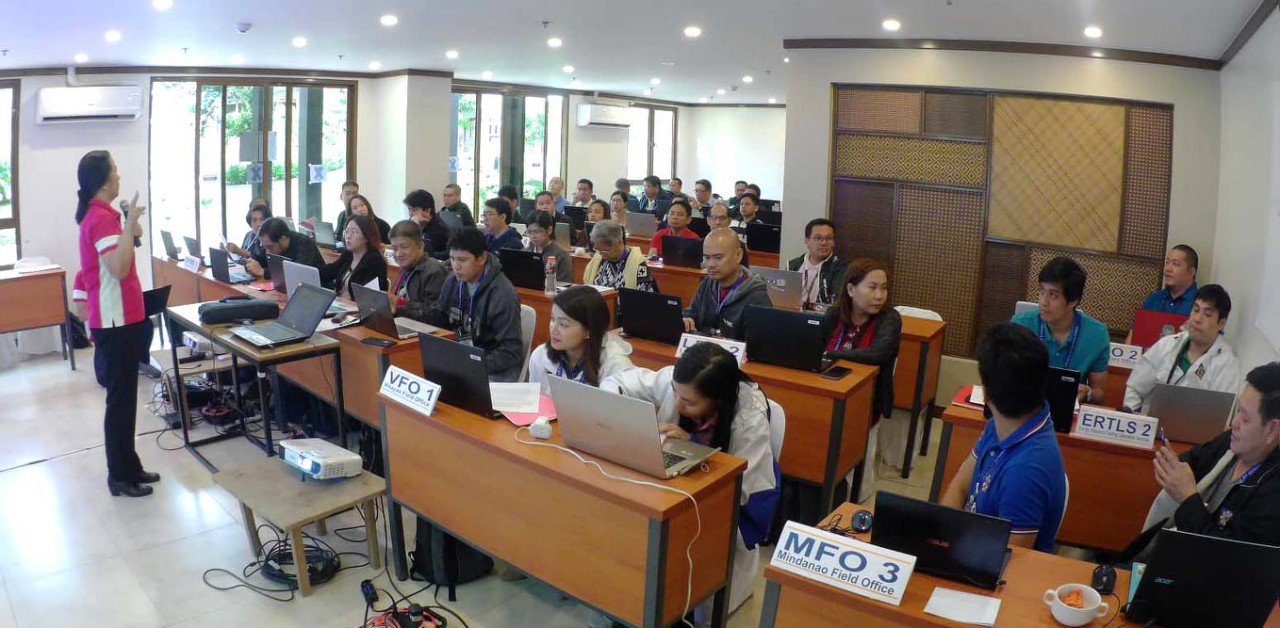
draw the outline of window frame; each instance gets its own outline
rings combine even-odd
[[[10,196],[12,216],[6,219],[0,219],[0,230],[14,229],[16,250],[15,261],[22,259],[22,245],[19,194],[19,152],[20,140],[19,136],[21,113],[21,79],[5,79],[0,81],[0,90],[7,89],[11,90],[11,119]],[[14,264],[0,265],[0,270],[9,270],[13,268]]]
[[[645,102],[629,102],[628,108],[646,110],[648,119],[647,158],[645,171],[647,177],[654,172],[655,150],[656,144],[654,131],[656,119],[656,110],[669,111],[672,115],[671,138],[671,176],[678,177],[678,157],[679,153],[678,144],[679,108],[672,106],[653,104]],[[635,185],[643,183],[643,178],[630,180]],[[661,179],[663,183],[669,184],[670,178]]]

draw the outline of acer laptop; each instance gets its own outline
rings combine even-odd
[[[251,282],[254,278],[250,275],[242,271],[238,271],[232,272],[230,268],[231,264],[228,253],[226,251],[213,247],[209,247],[209,254],[210,267],[215,280],[229,284],[238,284]]]
[[[676,266],[695,269],[701,269],[702,263],[702,240],[669,235],[665,235],[661,239],[663,251],[663,265]]]
[[[619,289],[618,306],[624,336],[646,339],[672,345],[676,345],[684,331],[683,312],[679,296],[647,292],[623,287]]]
[[[367,328],[393,338],[404,340],[417,337],[419,333],[432,334],[439,329],[406,317],[394,317],[390,308],[388,294],[362,285],[355,284],[351,286],[360,318]]]
[[[753,251],[767,253],[779,253],[781,238],[781,226],[768,224],[761,221],[755,221],[746,224],[747,248]]]
[[[1157,383],[1151,394],[1149,406],[1143,410],[1149,416],[1159,419],[1159,426],[1164,429],[1168,440],[1198,444],[1208,442],[1226,430],[1235,407],[1237,396],[1233,393],[1191,388]]]
[[[1082,374],[1078,371],[1054,367],[1049,367],[1045,388],[1045,397],[1050,409],[1055,431],[1065,433],[1070,432],[1074,419],[1080,384],[1084,382]]]
[[[831,366],[834,361],[824,356],[827,339],[822,330],[822,314],[787,310],[759,305],[750,305],[744,315],[745,337],[748,360],[805,371],[820,372]]]
[[[162,229],[160,232],[167,256],[173,260],[180,260],[182,257],[181,252],[175,244],[171,233]]]
[[[1211,626],[1263,626],[1280,600],[1280,547],[1257,544],[1172,530],[1161,530],[1156,538],[1154,549],[1131,601],[1125,608],[1126,618],[1131,621],[1173,628]]]
[[[765,282],[769,298],[774,307],[798,311],[803,309],[803,272],[764,267],[751,267],[750,270],[757,275]],[[816,277],[814,281],[820,281]]]
[[[319,272],[315,267],[285,259],[282,265],[287,297],[292,298],[299,285],[309,285],[322,288]],[[355,312],[357,308],[335,301],[328,308],[325,314],[327,316]]]
[[[442,387],[438,401],[490,419],[499,419],[502,415],[493,409],[488,377],[484,362],[484,351],[475,347],[430,334],[419,335],[424,378]]]
[[[498,256],[503,274],[517,287],[542,291],[545,287],[545,267],[542,254],[520,249],[499,249]]]
[[[325,311],[335,298],[335,292],[310,285],[303,285],[298,288],[289,300],[277,320],[268,322],[230,328],[231,334],[259,348],[268,348],[305,341],[312,336],[325,315]]]
[[[650,240],[657,230],[657,221],[653,214],[628,210],[627,214],[626,231],[628,237],[632,236],[643,237]]]
[[[651,476],[659,478],[676,477],[694,469],[719,450],[686,440],[669,439],[665,443],[659,433],[654,404],[558,377],[548,379],[551,397],[555,405],[561,435],[568,446]]]
[[[1135,312],[1130,343],[1144,348],[1149,348],[1165,336],[1174,334],[1179,332],[1188,319],[1188,316],[1140,309]]]
[[[1011,553],[1008,547],[1012,523],[1008,520],[952,508],[891,493],[882,490],[876,492],[874,520],[871,535],[871,544],[916,556],[916,570],[960,582],[993,590],[998,587]]]

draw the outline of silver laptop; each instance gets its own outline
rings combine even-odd
[[[1015,316],[1029,311],[1036,311],[1040,308],[1037,302],[1019,301],[1015,305],[1015,310],[1014,312]]]
[[[799,272],[765,267],[753,266],[749,269],[761,278],[767,285],[769,298],[774,307],[799,311],[803,308],[803,273]]]
[[[309,265],[297,263],[286,259],[283,263],[287,297],[291,299],[298,286],[303,284],[323,288],[318,269]],[[357,308],[334,301],[329,307],[326,316],[333,316],[337,314],[355,312]]]
[[[1159,419],[1159,426],[1163,428],[1169,440],[1197,444],[1204,443],[1218,436],[1225,430],[1234,410],[1236,395],[1232,393],[1190,388],[1158,383],[1152,393],[1146,412],[1148,416]]]
[[[657,229],[657,221],[654,214],[649,213],[628,211],[626,230],[628,236],[642,236],[646,238],[652,238]]]
[[[689,441],[669,439],[664,445],[659,434],[655,409],[652,403],[631,398],[559,377],[551,377],[549,381],[550,392],[555,405],[561,433],[566,445],[657,478],[675,477],[695,468],[718,450]]]
[[[308,285],[298,289],[294,296],[290,298],[277,320],[268,322],[229,328],[232,334],[259,348],[267,348],[305,341],[313,335],[324,315],[324,310],[335,297],[334,292],[317,287]]]
[[[570,247],[570,224],[563,222],[556,222],[554,225],[554,240],[558,242],[563,246],[567,248]]]
[[[336,246],[336,236],[334,230],[334,226],[330,223],[318,220],[313,223],[314,227],[314,236],[317,244],[332,246]]]

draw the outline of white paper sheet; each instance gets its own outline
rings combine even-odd
[[[502,412],[531,413],[537,412],[539,408],[540,385],[536,383],[490,383],[490,389],[493,407],[495,411]]]
[[[969,398],[970,403],[981,406],[985,404],[985,389],[979,385],[974,385]]]
[[[944,588],[936,586],[925,608],[925,612],[934,615],[959,622],[984,626],[994,626],[1001,603],[999,599]]]

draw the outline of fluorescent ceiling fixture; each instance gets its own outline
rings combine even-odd
[[[650,79],[649,83],[653,86],[657,86],[661,84],[661,79],[656,77],[651,79]]]
[[[380,17],[380,22],[383,26],[390,27],[397,25],[400,19],[395,15],[391,14],[385,14]]]
[[[646,88],[643,93],[647,96],[651,96],[654,93],[652,88]]]
[[[1085,28],[1083,32],[1086,37],[1093,39],[1097,39],[1102,37],[1103,33],[1102,29],[1095,25],[1090,25]]]
[[[165,11],[173,7],[173,0],[152,0],[152,5],[155,10],[160,11]]]
[[[717,95],[724,95],[726,94],[726,90],[722,88],[716,90]]]
[[[661,62],[661,65],[666,66],[674,66],[677,64],[674,62],[669,61],[668,61]]]
[[[122,38],[122,33],[118,30],[113,29],[106,32],[104,36],[105,40],[110,43],[115,43],[119,42]]]
[[[481,78],[485,80],[491,80],[493,77],[493,72],[486,70],[481,73]]]
[[[709,102],[709,98],[704,96],[699,98],[699,103],[703,103],[704,104],[708,102]]]
[[[308,42],[307,37],[297,36],[292,39],[292,45],[297,48],[302,48],[307,46]]]
[[[783,62],[785,63],[789,63],[790,61],[789,57],[784,57]]]
[[[768,98],[768,103],[771,104],[775,104],[777,103],[777,99],[773,97],[769,97],[771,98]]]
[[[691,38],[695,38],[699,37],[702,33],[702,29],[700,27],[693,25],[685,27],[683,31],[685,36]]]
[[[74,61],[78,64],[82,64],[88,62],[89,58],[86,53],[77,53],[74,57]]]
[[[887,31],[895,32],[900,30],[901,24],[898,20],[890,18],[883,21],[882,24],[882,28]]]
[[[754,78],[750,75],[744,75],[742,78],[742,82],[745,83],[749,84],[753,82]]]
[[[244,55],[236,54],[231,56],[231,63],[238,65],[243,64],[245,61]]]
[[[455,50],[448,50],[445,54],[446,58],[451,60],[458,59],[460,55],[459,51]]]
[[[561,38],[556,37],[552,37],[547,40],[547,46],[554,48],[558,48],[562,46],[563,42]]]
[[[567,73],[572,73],[575,71],[575,67],[571,65],[566,65],[562,67],[562,72]]]
[[[369,63],[369,69],[374,71],[381,70],[382,66],[381,62],[377,61],[373,61]]]

